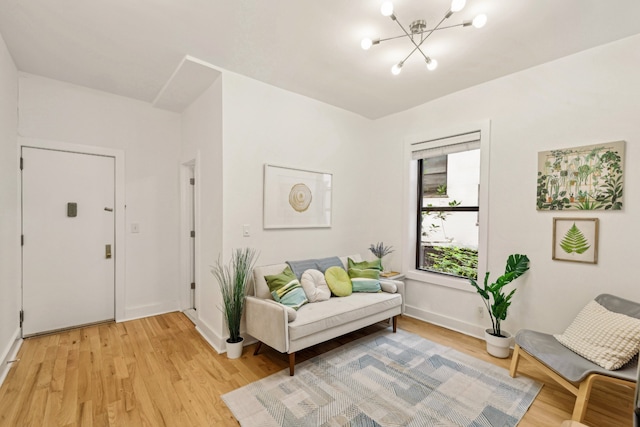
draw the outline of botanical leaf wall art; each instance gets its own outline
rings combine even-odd
[[[576,225],[574,222],[570,229],[569,229],[560,243],[560,247],[568,254],[574,253],[581,254],[583,253],[591,247],[588,240],[584,236],[584,235]]]
[[[619,141],[564,149],[538,152],[538,167],[536,205],[538,210],[621,210],[623,206],[623,192],[624,182],[623,177],[625,141]]]
[[[554,218],[553,229],[553,244],[552,259],[557,260],[590,263],[597,263],[598,245],[598,234],[599,220],[596,218]]]

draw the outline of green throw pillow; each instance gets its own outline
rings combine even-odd
[[[276,275],[264,276],[270,291],[275,301],[284,305],[291,307],[296,310],[309,301],[308,300],[297,278],[290,268],[291,267],[286,267],[282,273]]]
[[[335,296],[342,297],[351,295],[352,291],[352,286],[351,281],[348,274],[344,269],[340,267],[335,266],[328,268],[325,272],[325,277],[327,284],[332,292]]]
[[[349,258],[348,259],[348,274],[351,279],[353,292],[381,292],[381,286],[379,281],[381,265],[380,259],[373,261],[368,261],[356,262]]]

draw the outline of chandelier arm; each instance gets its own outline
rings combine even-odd
[[[420,51],[421,54],[426,57],[422,50],[417,47],[413,47],[415,48],[400,62],[402,63],[406,62],[411,55],[412,57],[412,55],[416,50]]]
[[[425,32],[429,33],[423,38],[419,44],[415,44],[415,41],[414,44],[422,54],[422,50],[420,50],[420,47],[434,31],[438,30],[440,26],[450,15],[449,13],[448,15],[444,15],[446,16],[432,29]],[[423,57],[424,55],[425,59],[429,59],[426,55],[425,56],[423,52]]]
[[[463,23],[442,27],[430,29],[414,33],[414,34],[418,35],[419,34],[432,33],[430,32],[441,30],[453,28],[458,27],[462,27],[466,25]],[[393,37],[383,38],[377,39],[378,42],[382,42],[401,38],[406,37],[406,33],[402,35],[395,36]]]
[[[401,63],[404,63],[417,49],[427,62],[431,59],[424,53],[420,47],[434,31],[438,30],[443,22],[450,17],[452,13],[448,12],[441,20],[433,29],[424,31],[419,33],[421,35],[421,39],[420,43],[416,43],[412,36],[404,27],[399,21],[395,15],[392,15],[392,19],[398,24],[405,34],[411,41],[415,47],[405,58]],[[422,37],[425,32],[426,36]]]
[[[415,49],[411,51],[407,57],[402,61],[403,63],[417,50],[422,54],[426,61],[427,60],[429,59],[420,48],[420,45],[425,41],[426,37],[418,44],[402,25],[398,20],[397,18],[393,19],[400,27],[408,38],[409,38],[414,45]],[[444,19],[438,24],[439,26],[444,20]],[[433,32],[434,30],[430,31]]]

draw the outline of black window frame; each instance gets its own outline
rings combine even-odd
[[[418,178],[417,205],[417,218],[416,225],[417,229],[416,238],[416,246],[415,269],[421,271],[453,277],[462,277],[434,270],[422,268],[421,255],[422,257],[422,218],[425,213],[434,212],[477,212],[479,216],[480,206],[423,206],[424,195],[423,190],[423,184],[424,162],[425,158],[417,160],[418,173],[419,179]]]

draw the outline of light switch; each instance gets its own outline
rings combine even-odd
[[[250,237],[250,225],[248,224],[244,224],[243,227],[243,237]]]
[[[131,233],[139,233],[140,231],[140,227],[139,223],[132,223],[131,226]]]

